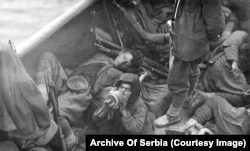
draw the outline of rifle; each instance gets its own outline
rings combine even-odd
[[[88,41],[88,51],[89,53],[92,49],[93,43],[92,42],[94,38],[93,34],[94,36],[94,34],[96,23],[96,11],[93,11],[90,13],[92,17],[92,20],[89,28],[91,29],[89,30],[88,35],[89,35],[88,38],[89,36]]]
[[[114,54],[118,55],[119,51],[117,54],[115,51],[116,50],[111,50],[103,46],[102,44],[105,44],[110,46],[116,49],[121,50],[130,50],[125,48],[124,48],[122,40],[119,32],[117,28],[117,24],[116,20],[115,20],[113,15],[111,16],[112,15],[108,12],[107,7],[105,2],[103,2],[103,5],[105,13],[107,17],[109,26],[111,30],[112,37],[116,39],[114,40],[119,40],[121,46],[120,46],[115,43],[101,38],[97,36],[96,35],[96,39],[100,44],[95,43],[96,46],[103,51],[104,51],[110,54],[110,53],[114,55]],[[157,63],[153,61],[148,58],[144,57],[143,60],[142,67],[149,69],[149,70],[165,77],[168,77],[168,69],[165,68],[168,68],[164,66]]]
[[[143,61],[141,65],[141,67],[143,67],[150,70],[150,71],[162,76],[167,77],[168,77],[168,72],[167,67],[164,66],[157,63],[146,57],[143,57]],[[105,47],[101,44],[95,43],[95,47],[96,46],[101,50],[109,54],[111,54],[117,56],[119,54],[119,50],[128,50],[130,49],[125,49],[120,46],[115,44],[115,43],[102,39],[98,37],[96,37],[99,42],[102,43],[103,43],[115,48],[117,50],[112,50],[106,47]],[[134,50],[129,50],[132,51]]]
[[[173,32],[172,30],[176,20],[180,4],[181,0],[175,0],[174,13],[171,19],[168,23],[169,30],[172,36]],[[169,69],[171,69],[173,64],[174,58],[173,54],[172,53],[172,48],[171,46],[169,57]],[[171,39],[172,39],[171,42],[172,40],[173,42],[173,38],[171,35]]]
[[[108,26],[110,29],[112,38],[113,38],[116,43],[117,43],[119,39],[117,33],[114,29],[114,24],[113,20],[114,22],[113,18],[111,21],[111,16],[109,11],[107,10],[111,8],[107,8],[107,5],[106,1],[103,1],[102,5],[103,5],[104,12],[106,16],[107,20]]]
[[[14,42],[13,43],[10,39],[8,43],[9,44],[11,49],[16,52],[16,50]]]
[[[45,77],[46,88],[47,90],[49,101],[52,104],[53,110],[54,119],[58,127],[58,129],[60,140],[62,151],[67,151],[66,143],[65,142],[60,121],[60,117],[61,117],[59,113],[58,107],[58,103],[57,96],[56,98],[54,91],[55,93],[55,85],[51,78],[51,72],[45,72],[45,62],[42,66],[44,75]]]
[[[111,13],[111,17],[113,24],[114,28],[116,32],[117,37],[122,48],[124,47],[120,34],[118,30],[118,27],[117,22],[114,18],[114,17]]]

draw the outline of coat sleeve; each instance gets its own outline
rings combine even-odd
[[[192,118],[198,121],[198,123],[204,124],[206,121],[210,120],[213,116],[213,110],[212,105],[214,100],[217,99],[217,100],[221,98],[217,96],[212,98],[211,99],[206,101],[205,103],[195,110],[194,114]]]
[[[132,110],[132,112],[127,112],[129,113],[125,116],[121,118],[123,124],[126,130],[132,134],[137,134],[141,132],[144,127],[146,117],[147,113],[147,108],[143,101],[139,98],[140,100],[134,106]]]
[[[225,16],[225,20],[226,26],[224,30],[225,31],[230,31],[234,30],[231,28],[235,28],[237,24],[238,26],[239,22],[239,21],[235,14],[228,8],[224,6],[222,6],[223,15]],[[228,24],[233,24],[233,27],[226,25]]]
[[[137,31],[141,38],[147,42],[158,43],[164,43],[168,41],[168,37],[166,37],[166,34],[156,33],[158,34],[150,33],[144,30],[142,26],[137,20],[135,15],[132,11],[128,10],[130,11],[126,11],[126,16],[132,25],[135,30]]]
[[[246,39],[248,35],[246,32],[242,31],[235,31],[223,44],[224,49],[225,57],[227,61],[231,60],[234,61],[238,61],[238,54],[239,48],[243,43]]]
[[[225,20],[223,16],[222,9],[222,1],[220,0],[202,0],[203,9],[202,11],[204,19],[206,26],[206,28],[209,40],[216,40],[223,30],[224,30],[225,26]]]
[[[240,107],[245,105],[245,102],[243,98],[245,96],[236,94],[228,93],[216,93],[216,95],[221,97],[228,101],[231,105],[236,107]]]

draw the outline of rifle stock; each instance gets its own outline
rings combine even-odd
[[[60,117],[58,109],[58,101],[56,96],[55,98],[54,89],[54,82],[49,81],[48,86],[49,84],[49,98],[51,102],[53,109],[54,118],[57,124],[58,128],[58,129],[60,140],[62,151],[67,151],[66,142],[65,144],[64,136],[62,130],[61,124],[60,121]]]
[[[52,104],[53,110],[54,119],[58,127],[58,130],[60,139],[61,147],[62,151],[67,151],[67,147],[65,142],[60,121],[60,116],[58,108],[58,102],[57,98],[54,93],[55,88],[55,84],[54,83],[51,79],[50,77],[51,73],[45,72],[45,66],[44,68],[45,62],[42,66],[45,80],[46,87],[48,95],[49,101]]]

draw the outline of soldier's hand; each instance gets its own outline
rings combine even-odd
[[[207,135],[205,134],[213,135],[214,134],[210,129],[206,128],[202,127],[204,128],[201,128],[199,132],[198,131],[197,135]]]
[[[142,72],[139,78],[140,82],[141,82],[149,75],[146,69],[143,68],[144,71]]]
[[[168,30],[171,36],[172,34],[173,36],[173,27],[172,29],[173,25],[173,21],[172,20],[168,20],[167,23]]]
[[[234,76],[235,77],[239,77],[240,75],[240,68],[239,70],[238,65],[236,61],[233,61],[231,64],[231,71]]]
[[[169,31],[168,27],[164,24],[160,25],[160,27],[158,28],[158,32],[161,33],[168,33]]]

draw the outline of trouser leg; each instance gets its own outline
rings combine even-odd
[[[66,90],[64,83],[68,78],[68,77],[60,63],[52,53],[46,52],[42,54],[39,60],[37,71],[36,79],[37,81],[37,86],[39,90],[42,94],[45,101],[47,102],[48,98],[47,90],[46,85],[48,85],[48,80],[54,81],[56,90],[56,95],[58,95]]]
[[[170,91],[174,94],[174,98],[172,104],[172,106],[176,108],[180,108],[182,105],[184,101],[189,100],[189,97],[192,96],[195,90],[199,79],[200,71],[198,67],[198,65],[200,61],[198,60],[187,62],[175,59],[174,58],[173,66],[170,72],[168,82],[169,87]]]
[[[190,84],[189,82],[190,72],[190,63],[179,60],[176,57],[173,61],[173,64],[169,74],[168,80],[168,84],[170,91],[174,94],[173,101],[168,110],[166,114],[158,118],[154,121],[155,126],[160,127],[164,127],[175,123],[180,121],[180,120],[179,116],[182,105],[186,98],[187,97]]]

